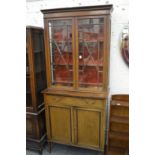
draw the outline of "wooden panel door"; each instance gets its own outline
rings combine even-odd
[[[71,143],[71,108],[69,107],[64,107],[50,106],[49,110],[50,116],[50,122],[51,128],[50,130],[52,141],[56,141],[60,142],[59,141],[63,143]]]
[[[100,111],[97,111],[88,109],[80,108],[76,108],[75,110],[76,132],[75,136],[76,142],[74,142],[78,144],[78,145],[90,147],[97,148],[101,147],[100,146],[100,133],[101,119],[101,115]]]

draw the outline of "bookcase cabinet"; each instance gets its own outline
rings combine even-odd
[[[49,150],[52,142],[60,143],[74,146],[87,148],[104,151],[105,135],[106,104],[108,95],[109,63],[110,32],[110,16],[112,8],[112,5],[105,5],[101,6],[78,7],[42,10],[44,17],[44,26],[46,65],[47,87],[43,92],[45,105],[47,134],[49,145]]]
[[[43,96],[41,92],[42,90],[46,88],[46,82],[45,65],[44,46],[43,29],[38,27],[27,26],[26,29],[26,148],[29,149],[34,150],[38,150],[41,154],[43,146],[45,142],[46,135],[45,124],[45,109],[43,100]]]

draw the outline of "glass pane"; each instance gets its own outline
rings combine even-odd
[[[33,44],[34,48],[33,46],[34,50],[34,53],[39,52],[40,52],[40,49],[41,51],[43,44],[42,46],[42,42],[41,38],[42,34],[38,31],[35,31],[33,34]]]
[[[72,40],[72,20],[54,20],[49,22],[49,32],[50,44],[51,60],[51,64],[52,80],[52,84],[55,85],[68,86],[72,86],[73,84],[73,63]]]
[[[78,25],[79,45],[79,86],[82,87],[89,87],[102,88],[103,76],[103,57],[104,37],[104,18],[89,18],[87,19],[79,19],[78,21]]]
[[[28,107],[32,106],[32,98],[30,84],[30,80],[29,67],[28,57],[28,53],[26,53],[26,107]]]
[[[38,49],[34,51],[34,63],[35,67],[34,72],[35,70],[36,86],[35,84],[36,88],[37,104],[39,105],[43,103],[43,93],[42,95],[41,91],[46,88],[46,83],[45,66],[45,58],[44,54],[43,39],[43,31],[35,31],[34,34],[35,37],[36,35],[38,39],[36,40],[34,40],[34,44],[37,45],[39,44],[40,45],[36,48]]]

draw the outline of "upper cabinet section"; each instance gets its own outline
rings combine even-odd
[[[110,14],[112,9],[112,5],[106,5],[104,6],[98,6],[70,8],[62,9],[58,9],[42,10],[44,15],[45,33],[45,47],[46,57],[47,79],[48,87],[56,88],[62,88],[76,90],[84,90],[100,92],[107,91],[108,89],[108,79],[109,57],[110,31]]]

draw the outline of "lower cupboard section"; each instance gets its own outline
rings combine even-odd
[[[61,105],[47,104],[46,107],[46,123],[47,129],[48,141],[54,142],[71,145],[83,147],[98,150],[104,150],[104,145],[105,133],[104,135],[105,129],[105,109],[96,109],[84,107],[68,106]]]

